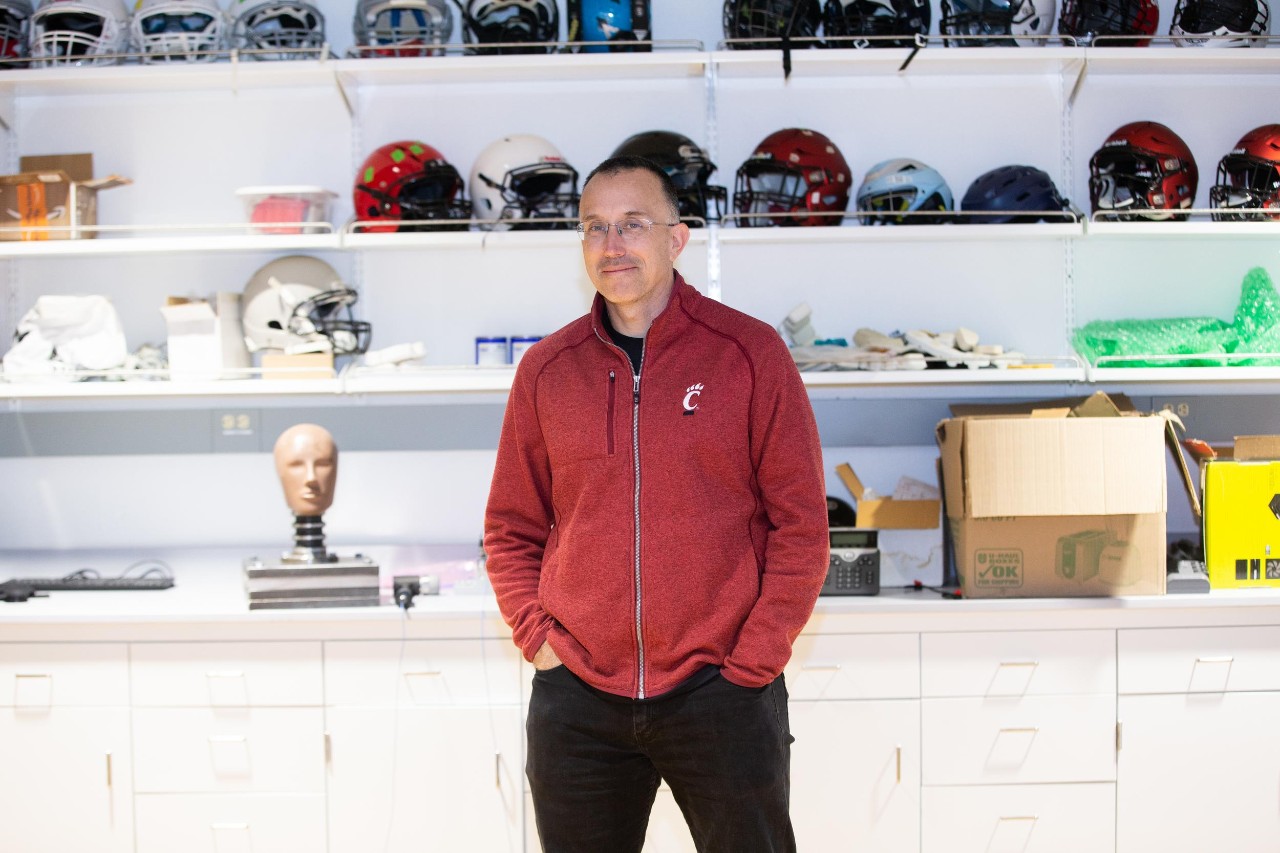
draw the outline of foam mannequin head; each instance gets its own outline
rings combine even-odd
[[[296,516],[318,516],[323,514],[333,502],[337,472],[338,450],[331,434],[324,428],[315,424],[298,424],[287,429],[279,437],[274,447],[274,456],[277,473],[281,481],[286,502]]]

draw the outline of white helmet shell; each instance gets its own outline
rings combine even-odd
[[[128,49],[129,31],[129,11],[122,0],[40,0],[31,19],[31,57],[35,66],[64,65],[102,65],[117,64]]]
[[[251,352],[266,349],[292,352],[331,351],[336,355],[365,352],[369,345],[370,323],[350,319],[350,307],[358,298],[357,293],[343,283],[334,268],[318,258],[294,254],[271,261],[255,272],[242,294],[242,322],[246,345]]]
[[[565,161],[559,150],[548,139],[532,134],[513,134],[496,140],[484,149],[475,160],[470,177],[470,192],[474,214],[482,230],[508,230],[515,228],[567,229],[575,227],[579,200],[577,171]]]
[[[212,61],[217,58],[217,53],[225,49],[227,25],[225,14],[214,0],[136,0],[130,28],[134,46],[143,53],[144,62],[187,61]]]

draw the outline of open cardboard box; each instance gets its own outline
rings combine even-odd
[[[1166,447],[1177,455],[1188,491],[1195,503],[1194,488],[1186,471],[1173,422],[1166,417],[1137,414],[1123,397],[1118,402],[1101,393],[1083,400],[984,408],[966,405],[961,416],[944,420],[936,427],[943,474],[944,499],[958,577],[965,597],[1093,596],[1165,593]]]
[[[236,292],[218,292],[212,302],[171,296],[160,310],[166,321],[167,345],[170,379],[174,381],[200,381],[227,378],[242,378],[245,369],[250,366],[250,356],[244,341],[240,312],[240,294]]]
[[[91,226],[97,226],[97,193],[102,190],[131,183],[130,179],[115,175],[94,179],[91,154],[21,157],[19,174],[0,176],[0,209],[4,214],[0,224],[0,241],[23,241],[92,238],[98,233]]]
[[[939,526],[941,503],[935,499],[922,499],[866,498],[866,489],[849,463],[840,463],[835,470],[856,501],[856,526],[861,528],[884,529],[933,529]]]
[[[1203,528],[1206,569],[1212,589],[1280,588],[1280,435],[1261,436],[1237,436],[1229,457],[1209,459],[1202,465],[1201,478],[1204,509]]]

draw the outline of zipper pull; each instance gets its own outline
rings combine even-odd
[[[640,377],[638,374],[633,377],[633,396],[634,404],[638,405],[640,401]]]

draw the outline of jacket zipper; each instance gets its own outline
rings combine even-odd
[[[633,375],[633,409],[632,428],[634,483],[633,505],[634,509],[634,573],[635,595],[635,627],[639,656],[639,668],[638,699],[645,699],[645,658],[643,636],[641,626],[641,571],[640,482],[639,425],[640,373]],[[643,364],[643,349],[640,363]]]
[[[606,425],[607,445],[607,453],[610,457],[615,453],[614,430],[615,406],[616,371],[611,369],[608,374],[609,378],[607,401],[607,421]]]

